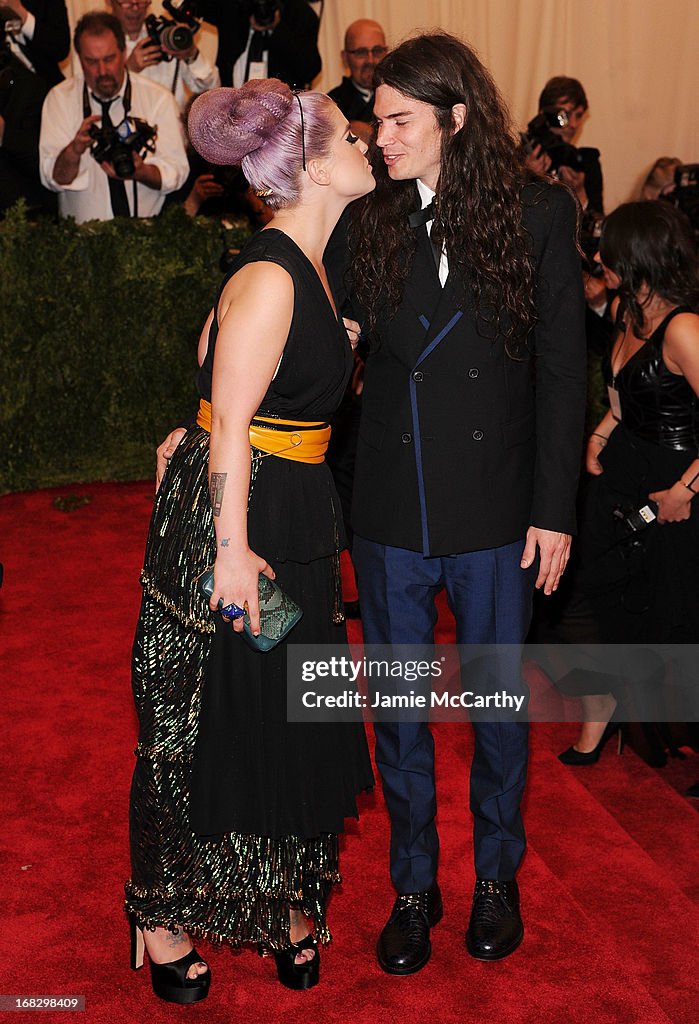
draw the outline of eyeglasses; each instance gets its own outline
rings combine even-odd
[[[347,54],[358,57],[360,59],[367,59],[370,55],[375,59],[379,60],[383,58],[388,51],[388,47],[384,46],[374,46],[373,48],[361,47],[353,49],[349,49],[345,51]]]

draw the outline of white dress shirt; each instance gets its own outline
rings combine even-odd
[[[419,179],[417,179],[417,186],[421,201],[421,209],[425,209],[434,200],[435,192],[433,191]],[[441,254],[440,263],[438,272],[441,286],[444,286],[449,274],[449,266],[446,252],[443,247]],[[426,223],[426,228],[429,236],[432,227],[433,221],[431,220]]]
[[[70,184],[62,185],[53,180],[53,171],[57,157],[75,136],[83,120],[83,77],[65,80],[49,91],[43,106],[39,148],[41,181],[44,185],[59,194],[59,214],[64,217],[74,217],[78,223],[93,219],[106,220],[113,217],[107,176],[88,149],[81,157],[78,173]],[[140,183],[136,184],[139,217],[156,216],[162,207],[165,195],[181,187],[187,178],[189,171],[179,110],[173,96],[160,86],[138,75],[131,75],[131,102],[130,115],[144,120],[158,129],[155,153],[145,155],[145,160],[159,168],[161,175],[161,186],[158,191]],[[124,117],[123,96],[126,84],[126,75],[120,91],[109,111],[114,126],[118,125]],[[126,181],[126,191],[132,215],[134,208],[134,182]],[[102,110],[95,98],[88,91],[91,113],[101,115]]]

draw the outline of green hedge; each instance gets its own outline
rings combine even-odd
[[[29,222],[19,205],[0,224],[0,492],[58,485],[71,481],[137,479],[153,474],[155,443],[195,405],[196,344],[221,278],[218,262],[224,246],[220,222],[187,216],[176,206],[155,220],[108,221],[77,225],[72,220]],[[226,232],[225,244],[239,247],[248,232],[242,226]]]

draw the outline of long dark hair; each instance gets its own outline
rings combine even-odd
[[[656,294],[674,305],[686,305],[699,312],[699,264],[696,245],[691,226],[685,215],[666,200],[629,202],[620,206],[605,219],[600,240],[600,256],[604,265],[620,277],[619,322],[627,312],[638,335],[642,337],[644,328],[644,307]],[[637,295],[645,285],[648,289],[648,295],[641,304]]]
[[[534,299],[534,273],[522,220],[522,186],[527,180],[521,156],[511,134],[508,111],[492,79],[471,48],[453,36],[435,33],[410,39],[388,54],[375,71],[375,86],[385,84],[407,96],[431,105],[441,132],[441,165],[436,197],[433,239],[445,244],[450,267],[471,290],[477,314],[488,335],[501,331],[509,351],[516,354],[536,321]],[[412,231],[408,237],[407,219],[416,202],[414,181],[391,181],[380,151],[374,146],[371,158],[378,187],[356,207],[351,237],[355,287],[368,311],[370,329],[382,311],[391,317],[400,304],[416,243]],[[467,113],[464,128],[452,135],[452,106],[464,103]]]

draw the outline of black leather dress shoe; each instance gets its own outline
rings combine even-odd
[[[409,975],[417,972],[427,964],[431,955],[430,928],[441,920],[443,912],[441,895],[436,881],[429,890],[398,896],[396,900],[390,917],[382,931],[377,944],[377,956],[380,967],[387,973],[394,975]]]
[[[479,960],[492,961],[501,959],[507,956],[517,948],[523,939],[524,931],[519,909],[519,894],[516,880],[504,881],[477,879],[475,889],[470,921],[466,936],[466,947],[471,956]]]

